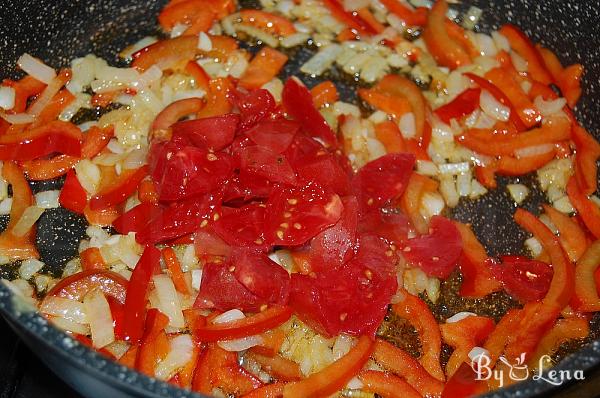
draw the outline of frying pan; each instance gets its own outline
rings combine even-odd
[[[56,67],[67,66],[71,59],[91,52],[118,65],[116,55],[119,50],[147,35],[157,34],[156,16],[165,1],[152,0],[140,1],[106,0],[95,2],[80,0],[38,0],[34,1],[0,0],[0,76],[16,78],[15,61],[24,52],[31,53]],[[584,94],[577,110],[579,120],[598,137],[600,129],[600,10],[596,2],[583,0],[525,1],[497,1],[490,3],[480,0],[473,0],[457,6],[464,12],[471,4],[483,8],[484,14],[479,29],[486,31],[507,22],[515,23],[536,41],[555,50],[563,62],[585,65]],[[201,397],[145,376],[113,362],[83,346],[52,326],[43,318],[21,304],[0,283],[0,312],[28,346],[59,376],[83,395],[90,397]],[[472,223],[475,231],[492,255],[521,252],[526,235],[511,221],[515,206],[503,187],[510,180],[502,179],[499,189],[476,201],[462,202],[451,214],[462,221]],[[45,212],[40,221],[37,242],[46,272],[58,275],[65,262],[76,254],[78,241],[84,236],[86,224],[83,219],[63,209],[54,209]],[[592,323],[592,335],[588,344],[575,350],[554,368],[561,370],[585,370],[588,378],[600,367],[600,317],[596,316]],[[490,394],[490,397],[523,397],[554,393],[559,389],[541,380],[529,380]],[[313,50],[302,48],[294,53],[283,75],[297,74],[298,67],[311,56]],[[538,213],[543,196],[536,190],[523,205],[529,210]],[[350,102],[356,100],[353,85],[340,80],[339,87],[342,97]],[[59,180],[32,184],[34,192],[59,188],[63,182]],[[451,314],[456,310],[456,303],[442,301],[437,310]],[[0,277],[10,277],[15,267],[0,267]],[[600,377],[591,383],[592,393],[600,393]],[[476,308],[480,303],[476,301],[461,304]],[[301,76],[310,87],[316,80]],[[532,177],[523,177],[522,181],[533,183]],[[7,219],[0,219],[0,226],[5,227]],[[254,6],[245,0],[243,6]]]

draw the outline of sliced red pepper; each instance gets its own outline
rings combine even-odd
[[[279,398],[283,397],[284,386],[287,384],[279,382],[274,383],[265,385],[259,388],[254,390],[243,396],[243,398]]]
[[[524,157],[520,157],[503,156],[497,161],[495,170],[498,175],[519,176],[535,171],[539,169],[551,161],[556,158],[556,149],[552,147],[549,151],[541,154]]]
[[[585,232],[576,220],[560,212],[550,205],[543,204],[544,212],[549,216],[551,221],[555,225],[559,232],[559,238],[564,249],[572,262],[576,262],[581,257],[588,247],[587,237]]]
[[[148,171],[147,166],[143,166],[137,169],[129,170],[124,171],[106,190],[102,190],[90,199],[90,206],[91,210],[97,210],[117,205],[124,201],[136,191],[142,179],[147,175]]]
[[[155,185],[153,181],[149,179],[143,179],[138,188],[138,198],[141,203],[146,203],[157,204],[159,199],[157,191]]]
[[[598,293],[598,287],[594,276],[600,267],[600,241],[596,241],[591,245],[579,260],[575,268],[575,294],[574,301],[576,310],[582,312],[595,312],[600,310],[600,297]]]
[[[374,348],[374,342],[368,336],[362,336],[354,347],[347,354],[320,371],[311,375],[304,380],[286,385],[284,389],[284,396],[291,398],[303,398],[311,396],[328,396],[338,391],[346,385],[362,368],[369,358]]]
[[[29,180],[39,181],[57,178],[67,173],[79,160],[77,157],[65,155],[59,155],[49,159],[40,159],[25,161],[21,165]]]
[[[401,205],[404,212],[410,218],[413,225],[419,234],[424,234],[428,233],[428,224],[424,217],[420,213],[419,209],[421,204],[421,199],[424,193],[437,191],[439,183],[427,177],[414,172],[413,172],[410,177],[407,187],[401,199]]]
[[[211,1],[201,0],[188,0],[163,8],[158,17],[158,21],[162,28],[168,32],[172,30],[175,25],[180,24],[190,25],[196,28],[191,32],[189,27],[184,34],[195,34],[208,31],[216,18],[216,14],[213,9]]]
[[[373,359],[387,370],[403,378],[423,396],[439,396],[444,388],[444,383],[434,377],[412,356],[403,350],[379,338],[376,341],[373,353]]]
[[[258,89],[270,81],[277,76],[289,58],[284,54],[270,47],[265,46],[258,52],[250,62],[244,73],[240,78],[238,85],[249,90]]]
[[[548,293],[543,299],[543,303],[550,307],[564,308],[569,302],[574,290],[574,271],[572,266],[560,244],[559,240],[548,227],[532,214],[525,210],[518,208],[514,215],[514,219],[519,225],[539,239],[547,253],[550,255],[554,272]]]
[[[378,396],[387,397],[395,397],[418,398],[422,395],[417,391],[408,383],[399,377],[392,374],[373,370],[367,370],[361,372],[358,376],[359,379],[364,385],[361,390],[377,394]]]
[[[241,338],[262,333],[268,330],[275,328],[288,320],[292,313],[291,309],[285,306],[275,305],[266,310],[238,321],[223,323],[206,325],[196,329],[193,332],[195,337],[201,341],[209,341],[229,340]]]
[[[437,0],[428,15],[427,24],[423,33],[423,37],[428,49],[438,63],[451,69],[472,63],[469,55],[462,46],[450,37],[445,24],[448,7],[446,0]]]
[[[206,72],[196,61],[190,61],[186,64],[185,71],[193,76],[196,87],[204,90],[208,92],[209,86],[210,76]]]
[[[87,221],[91,225],[95,225],[103,227],[107,227],[111,226],[114,221],[118,218],[121,211],[118,207],[112,207],[104,208],[97,210],[91,210],[88,204],[86,206],[83,213]]]
[[[115,299],[118,303],[123,304],[125,301],[129,282],[120,275],[114,272],[106,270],[91,269],[76,273],[59,281],[47,294],[47,296],[53,296],[65,298],[78,301],[82,301],[86,294],[90,291],[96,288],[100,289],[107,297]]]
[[[571,177],[567,185],[567,193],[570,200],[588,229],[597,239],[600,239],[600,207],[593,202],[580,190],[574,177]]]
[[[233,107],[232,102],[230,99],[231,93],[234,89],[234,86],[232,82],[229,78],[216,78],[210,80],[208,84],[209,88],[206,97],[207,101],[204,107],[197,114],[198,118],[204,118],[223,115],[230,113]]]
[[[470,88],[460,93],[453,101],[438,108],[433,112],[445,123],[449,124],[451,119],[459,119],[470,114],[479,107],[479,101],[481,90],[480,88]]]
[[[184,117],[188,115],[198,113],[204,106],[204,101],[199,98],[188,98],[173,102],[163,109],[155,118],[150,129],[151,131],[151,138],[168,139],[170,138],[167,131],[169,127],[170,127]]]
[[[85,208],[87,204],[87,194],[85,190],[81,185],[74,171],[70,170],[68,173],[60,193],[59,200],[60,206],[79,214],[83,214]]]
[[[121,215],[113,222],[113,226],[118,233],[127,234],[131,232],[141,232],[151,220],[161,214],[159,206],[151,203],[141,203]]]
[[[576,146],[575,165],[575,176],[580,190],[586,195],[592,195],[597,189],[598,180],[597,182],[598,173],[596,163],[597,159],[600,158],[600,145],[596,139],[586,130],[578,124],[574,124],[572,130],[572,139]]]
[[[338,100],[338,94],[337,89],[333,82],[327,80],[313,87],[310,91],[313,98],[313,102],[318,109],[328,104],[332,104]]]
[[[446,373],[450,379],[460,367],[469,360],[469,352],[475,347],[484,342],[495,327],[493,320],[489,318],[481,316],[469,316],[457,322],[451,323],[445,323],[440,325],[440,330],[444,340],[447,344],[455,349],[448,361],[446,368]]]
[[[3,81],[3,85],[5,85],[14,88],[15,92],[15,104],[11,111],[15,113],[24,113],[27,107],[27,102],[29,98],[39,94],[43,91],[46,86],[46,84],[29,75],[27,75],[18,81],[13,81],[7,79]]]
[[[528,72],[533,79],[547,85],[552,83],[552,78],[546,67],[542,57],[540,55],[528,37],[517,27],[511,24],[506,24],[500,28],[499,32],[508,39],[511,48],[515,51],[527,61],[528,68]]]
[[[99,249],[96,247],[90,247],[80,253],[80,257],[83,270],[87,270],[106,269],[107,267]]]
[[[181,268],[181,265],[176,255],[174,250],[170,247],[165,247],[161,252],[168,271],[171,278],[175,286],[176,290],[183,294],[189,295],[193,293],[192,292],[186,281],[185,277]]]
[[[82,134],[78,127],[69,122],[64,122],[56,120],[42,126],[27,130],[21,133],[0,136],[0,160],[31,160],[57,152],[77,157],[81,157],[81,146]]]
[[[489,352],[490,362],[490,367],[493,368],[496,362],[503,352],[508,341],[511,335],[516,329],[522,317],[522,309],[510,309],[500,320],[493,331],[489,335],[483,347]]]
[[[127,288],[127,292],[125,302],[125,316],[123,322],[123,332],[126,337],[126,340],[134,344],[140,341],[143,336],[146,307],[146,301],[150,280],[156,268],[159,267],[160,259],[160,251],[152,246],[146,246],[140,259],[134,269]]]
[[[138,51],[132,55],[133,59],[132,66],[142,72],[155,65],[162,70],[171,69],[194,58],[198,51],[198,38],[194,36],[181,36],[176,38],[161,40]]]
[[[16,236],[12,231],[20,219],[26,209],[34,204],[34,198],[32,194],[31,189],[21,169],[14,162],[4,162],[2,169],[2,175],[11,187],[13,195],[9,222],[6,228],[0,235],[0,251],[12,261],[23,260],[30,258],[39,258],[39,254],[35,245],[35,226],[22,236]]]
[[[315,107],[309,89],[296,78],[291,78],[286,81],[282,94],[282,102],[287,112],[296,120],[301,123],[303,129],[309,134],[323,140],[327,146],[336,148],[337,144],[337,140],[335,135],[323,117]]]
[[[468,225],[455,221],[454,223],[461,235],[463,248],[462,254],[459,260],[459,265],[462,276],[462,282],[459,295],[466,297],[482,298],[493,292],[498,291],[502,288],[499,282],[495,280],[487,263],[488,256],[484,248]]]
[[[367,23],[359,16],[349,12],[345,11],[343,5],[337,0],[323,0],[324,5],[331,13],[334,18],[341,22],[360,35],[368,35],[376,33],[371,26]]]
[[[448,381],[444,387],[441,397],[444,398],[462,398],[475,397],[485,393],[489,390],[488,386],[486,381],[478,380],[478,376],[470,365],[466,363],[463,363]]]
[[[288,36],[297,32],[292,22],[286,18],[272,13],[261,10],[249,9],[244,9],[239,12],[242,23],[249,24],[276,36]]]
[[[169,318],[165,315],[155,308],[151,308],[148,312],[145,322],[144,333],[140,346],[137,352],[135,363],[135,368],[139,371],[153,378],[155,368],[161,358],[160,357],[159,346],[162,334],[164,334],[164,330],[167,326],[169,322]]]
[[[255,361],[264,369],[278,380],[285,381],[293,381],[302,379],[302,375],[299,364],[283,357],[277,354],[273,356],[265,356],[257,352],[253,349],[250,349],[246,355]]]
[[[387,93],[383,93],[374,88],[366,89],[368,88],[359,88],[357,91],[361,99],[373,107],[386,113],[393,117],[394,119],[398,120],[405,114],[411,112],[412,108],[408,99],[404,97],[398,97]]]
[[[405,291],[403,301],[399,303],[392,305],[392,310],[399,316],[409,321],[416,330],[418,334],[422,349],[422,354],[419,361],[428,372],[438,380],[444,381],[445,377],[440,365],[441,345],[441,335],[439,326],[427,304],[417,296],[414,296]]]
[[[583,339],[588,337],[590,330],[589,321],[582,317],[573,317],[569,318],[559,319],[553,327],[544,336],[539,343],[535,352],[531,357],[528,363],[530,367],[539,367],[542,356],[546,356],[554,354],[559,349],[561,344],[574,339]]]
[[[413,10],[412,10],[404,4],[397,0],[381,0],[381,2],[389,11],[397,16],[404,21],[407,25],[412,26],[422,26],[426,25],[428,12],[427,8],[423,7],[419,7]]]

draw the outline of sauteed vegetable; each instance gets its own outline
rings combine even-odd
[[[119,54],[128,67],[114,67],[90,53],[58,71],[26,53],[16,63],[25,74],[20,80],[5,79],[0,87],[0,211],[11,218],[0,238],[0,258],[6,267],[18,268],[18,278],[3,283],[36,306],[48,320],[74,338],[122,364],[186,389],[217,396],[271,397],[384,396],[471,396],[514,383],[507,369],[512,364],[542,370],[563,343],[588,338],[591,315],[600,309],[600,199],[595,196],[600,145],[572,113],[581,94],[582,65],[563,66],[554,52],[532,42],[517,26],[506,25],[488,35],[473,30],[482,11],[473,7],[461,17],[443,0],[413,3],[396,0],[263,0],[257,10],[231,0],[171,0],[157,16],[162,35],[142,39]],[[507,188],[515,203],[514,221],[530,235],[524,252],[490,256],[469,225],[449,218],[449,209],[498,188],[496,176],[522,176],[534,173],[548,202],[535,214],[521,207],[531,189],[517,180]],[[66,263],[62,277],[46,275],[35,244],[36,224],[44,210],[60,206],[86,219],[89,225],[76,257]],[[459,311],[447,317],[435,309],[443,286],[458,282],[457,299],[503,300],[503,313]],[[281,79],[287,63],[301,45],[313,51],[296,76]],[[33,194],[27,182],[63,178],[62,190]],[[342,77],[354,81],[358,102],[343,102],[336,86]]]

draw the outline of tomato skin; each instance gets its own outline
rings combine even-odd
[[[359,241],[359,251],[353,259],[337,269],[329,269],[319,272],[315,276],[296,274],[292,274],[290,298],[290,305],[301,319],[319,332],[327,336],[335,336],[343,332],[352,335],[368,335],[373,336],[385,316],[390,299],[397,289],[397,281],[394,266],[394,259],[386,255],[387,245],[376,236],[364,236]]]
[[[380,209],[361,215],[359,225],[359,232],[367,234],[374,234],[384,239],[391,244],[400,245],[408,239],[408,234],[410,230],[410,221],[403,213],[394,211],[393,209],[378,210]]]
[[[257,89],[243,95],[238,92],[238,94],[235,101],[240,111],[240,130],[245,131],[259,122],[271,114],[276,108],[276,101],[268,90],[262,89]]]
[[[462,241],[461,236],[458,230],[451,221],[441,216],[433,216],[430,222],[430,234],[411,239],[406,242],[406,248],[403,252],[404,257],[415,265],[419,267],[428,275],[444,279],[448,277],[458,264],[458,260],[462,252]]]
[[[141,232],[151,220],[161,214],[161,210],[159,206],[151,203],[141,203],[118,217],[113,223],[113,227],[121,234],[127,234],[130,232]]]
[[[232,249],[228,244],[217,235],[211,227],[204,227],[206,228],[201,228],[194,234],[194,238],[195,251],[198,256],[214,256],[229,257],[231,253]]]
[[[79,272],[61,280],[47,293],[47,296],[53,296],[66,298],[74,300],[81,301],[88,292],[94,288],[100,288],[104,294],[116,300],[121,304],[125,302],[127,287],[128,289],[128,281],[120,275],[114,272],[106,270],[91,269]]]
[[[249,178],[257,179],[262,177],[267,179],[274,183],[280,183],[288,185],[296,185],[296,174],[284,155],[276,153],[266,148],[259,146],[250,146],[242,149],[239,153],[241,171],[253,176]]]
[[[339,196],[328,189],[311,182],[303,186],[297,187],[277,187],[271,194],[267,203],[265,223],[265,237],[267,242],[274,245],[286,245],[297,246],[305,243],[324,229],[333,225],[338,221],[343,210],[343,206]]]
[[[282,102],[287,112],[302,125],[302,129],[308,133],[323,140],[328,146],[337,147],[337,140],[333,132],[325,120],[315,107],[309,90],[297,78],[291,78],[286,81],[282,94]]]
[[[172,140],[183,146],[192,145],[197,147],[210,149],[214,151],[218,151],[226,147],[232,143],[237,129],[240,122],[240,115],[234,114],[227,114],[223,115],[198,119],[178,122],[172,125]]]
[[[74,170],[69,170],[59,196],[59,202],[61,206],[78,214],[82,214],[87,204],[87,193],[78,180]]]
[[[300,128],[300,125],[295,121],[284,119],[263,119],[258,122],[249,129],[245,131],[245,135],[258,145],[267,148],[276,153],[282,153],[288,148],[293,141],[296,134]]]
[[[214,225],[214,230],[224,241],[233,246],[253,248],[251,249],[265,252],[271,247],[265,241],[264,234],[265,208],[257,204],[250,204],[239,208],[223,208],[223,214]]]
[[[368,163],[361,168],[356,175],[353,182],[353,186],[355,194],[359,200],[361,208],[361,212],[365,213],[371,210],[383,207],[389,201],[399,197],[403,194],[408,184],[415,161],[414,155],[405,153],[395,153],[386,155]]]
[[[306,158],[301,162],[296,162],[295,166],[298,174],[302,179],[315,182],[322,186],[328,187],[338,194],[342,196],[350,194],[351,190],[350,174],[343,168],[333,154],[323,153],[311,158]]]
[[[312,270],[317,271],[329,268],[332,269],[339,267],[350,259],[354,254],[354,250],[356,243],[358,223],[358,203],[354,197],[348,197],[341,199],[344,207],[340,220],[333,226],[323,231],[312,239],[310,245],[310,262]]]
[[[487,262],[495,278],[502,282],[503,287],[511,296],[524,303],[534,301],[541,300],[548,292],[553,275],[553,270],[551,265],[540,261],[532,260],[526,257],[520,256],[501,256],[501,265],[496,261],[490,259]]]

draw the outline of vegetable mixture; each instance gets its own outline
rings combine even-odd
[[[400,0],[262,0],[260,9],[250,9],[231,0],[171,0],[158,15],[162,36],[145,38],[119,54],[129,67],[115,67],[91,54],[73,61],[69,68],[56,70],[27,53],[16,62],[25,75],[20,80],[4,80],[0,89],[0,212],[11,218],[0,238],[0,257],[5,267],[18,266],[18,278],[3,283],[35,306],[50,322],[106,356],[146,374],[187,389],[215,396],[274,397],[380,396],[384,397],[471,396],[510,384],[515,380],[477,380],[475,358],[487,357],[491,368],[502,369],[514,362],[538,369],[554,365],[548,358],[565,342],[588,337],[590,317],[600,309],[600,200],[595,196],[600,145],[577,121],[572,111],[581,95],[582,65],[563,66],[553,51],[533,43],[518,27],[506,25],[488,35],[474,31],[482,10],[472,7],[465,16],[449,9],[446,1],[410,3]],[[521,182],[507,186],[515,204],[514,221],[532,236],[525,242],[530,255],[489,256],[470,226],[443,216],[461,200],[474,200],[497,188],[496,176],[522,176],[533,172],[548,200],[537,215],[519,207],[530,192]],[[62,206],[90,223],[76,257],[68,262],[60,279],[46,274],[35,244],[36,222],[46,209]],[[511,304],[499,317],[462,311],[445,318],[433,310],[443,286],[453,280],[460,281],[459,298],[481,299],[502,296]],[[298,77],[279,79],[296,46],[313,49]],[[33,195],[28,182],[64,178],[62,189]],[[341,101],[336,84],[353,81],[360,104]],[[416,343],[409,346],[388,334],[391,322],[402,326],[400,333]]]

